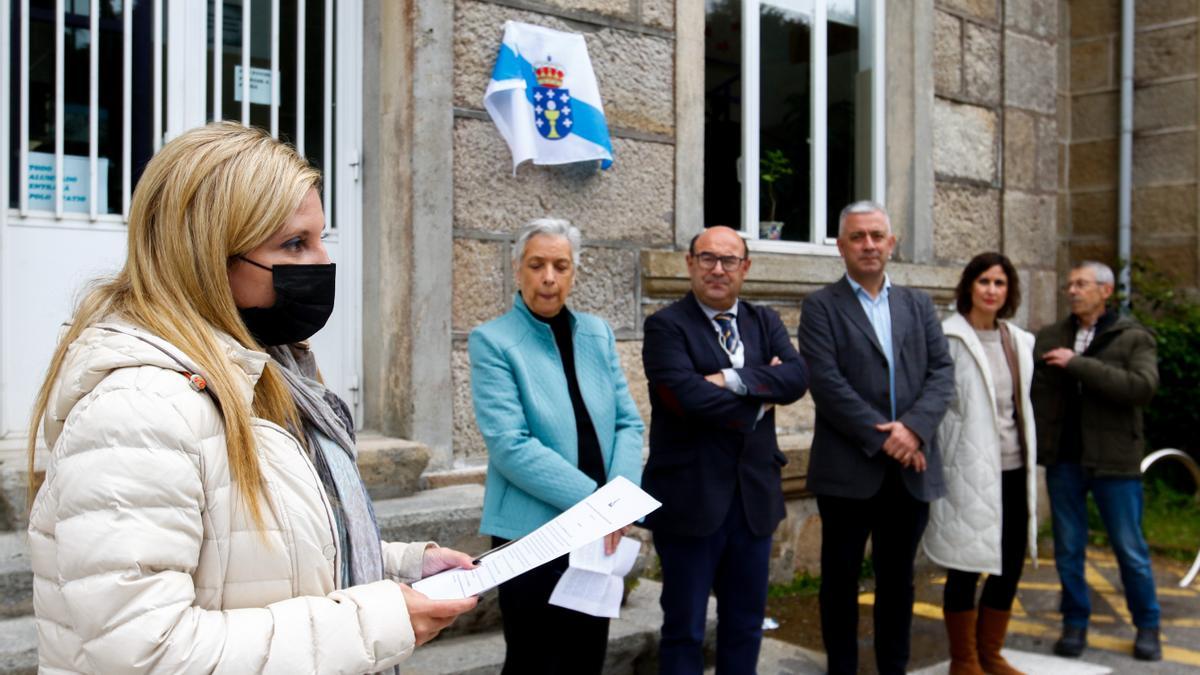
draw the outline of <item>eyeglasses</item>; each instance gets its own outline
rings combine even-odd
[[[737,256],[719,256],[705,251],[694,256],[701,268],[705,270],[713,270],[719,261],[722,267],[725,272],[732,272],[738,270],[745,258]]]
[[[1097,285],[1098,282],[1087,280],[1075,280],[1065,283],[1062,287],[1062,292],[1068,292],[1074,289],[1082,290],[1092,285]]]

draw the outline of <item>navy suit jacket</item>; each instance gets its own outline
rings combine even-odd
[[[779,450],[776,437],[774,407],[758,421],[757,417],[763,403],[790,404],[802,397],[807,388],[807,370],[775,310],[739,301],[737,324],[746,362],[738,372],[748,392],[740,396],[705,380],[704,376],[732,366],[728,356],[719,345],[715,329],[692,293],[647,318],[644,325],[643,362],[648,381],[651,405],[650,455],[643,474],[642,487],[664,505],[646,517],[645,525],[653,530],[685,536],[708,536],[722,524],[738,491],[751,531],[758,536],[771,535],[784,515],[780,468],[788,461]],[[771,357],[777,357],[784,363],[770,367]]]
[[[881,487],[888,465],[896,463],[881,450],[888,434],[876,430],[874,425],[890,421],[891,412],[887,360],[865,311],[845,277],[805,298],[798,332],[800,347],[811,373],[811,390],[817,413],[806,486],[815,494],[862,499],[872,497]],[[936,430],[954,394],[954,368],[935,308],[927,294],[893,284],[889,296],[895,375],[896,414],[899,420],[922,440],[927,462],[926,472],[903,469],[902,477],[908,492],[921,501],[931,501],[945,494],[941,454],[936,442]]]

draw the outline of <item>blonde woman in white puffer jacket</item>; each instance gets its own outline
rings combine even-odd
[[[383,543],[354,460],[353,429],[346,406],[324,387],[304,341],[322,327],[332,310],[334,269],[320,240],[324,222],[317,190],[320,175],[292,149],[259,130],[216,123],[186,133],[164,146],[146,168],[131,202],[127,262],[116,278],[97,284],[80,304],[56,351],[36,405],[29,445],[31,470],[38,427],[50,451],[44,482],[36,492],[29,525],[41,673],[362,673],[388,670],[476,603],[474,599],[433,602],[404,584],[452,566],[472,567],[469,555],[430,544]]]

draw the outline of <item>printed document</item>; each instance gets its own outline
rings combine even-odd
[[[603,538],[570,553],[570,565],[558,582],[549,600],[550,604],[599,617],[618,618],[620,605],[624,589],[624,577],[633,568],[641,543],[628,537],[622,537],[613,555],[605,555]]]
[[[477,568],[469,570],[456,568],[422,579],[411,586],[431,599],[457,599],[477,595],[517,576],[599,539],[608,534],[634,522],[661,506],[659,502],[628,480],[619,476],[535,531],[483,558]]]

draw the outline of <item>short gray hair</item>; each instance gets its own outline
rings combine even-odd
[[[578,267],[580,260],[580,250],[582,246],[582,238],[580,230],[564,219],[546,218],[538,218],[530,221],[521,229],[512,247],[512,262],[518,265],[523,258],[528,241],[536,235],[545,235],[566,238],[571,248],[573,263]]]
[[[843,208],[840,213],[838,222],[839,226],[838,231],[838,238],[842,236],[847,218],[853,214],[859,214],[880,213],[883,217],[887,226],[888,232],[891,233],[892,229],[889,216],[885,207],[877,202],[870,200],[860,200],[852,203]]]
[[[1072,266],[1072,270],[1084,269],[1088,269],[1092,271],[1094,275],[1096,283],[1115,287],[1115,278],[1113,270],[1108,265],[1098,261],[1090,260],[1085,260],[1079,262]]]

